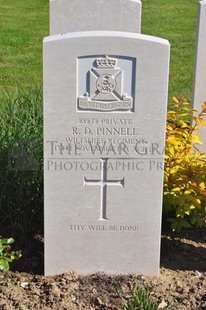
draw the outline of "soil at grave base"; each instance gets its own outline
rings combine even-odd
[[[166,309],[170,305],[170,309],[190,309],[194,310],[199,309],[206,309],[206,229],[192,229],[177,235],[167,234],[163,234],[162,238],[161,261],[161,272],[160,277],[146,277],[138,275],[126,275],[110,276],[103,274],[96,274],[88,276],[80,276],[74,273],[69,273],[54,277],[45,277],[39,274],[43,266],[42,259],[42,243],[38,249],[38,245],[32,244],[33,253],[27,249],[25,249],[23,258],[13,265],[14,270],[6,273],[0,272],[0,309],[5,310],[20,309],[24,310],[31,309],[40,309],[77,310],[86,309],[90,310],[95,309],[122,309],[122,301],[115,287],[118,284],[122,291],[122,297],[127,297],[131,296],[131,291],[135,284],[142,285],[148,285],[151,290],[150,297],[159,305],[159,309]],[[21,272],[23,270],[28,272]]]

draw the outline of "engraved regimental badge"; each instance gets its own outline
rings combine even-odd
[[[105,112],[116,111],[131,111],[133,108],[133,97],[127,95],[124,91],[123,82],[124,84],[124,72],[121,68],[117,68],[117,59],[111,58],[107,56],[101,58],[97,58],[94,62],[92,67],[87,74],[88,82],[87,92],[78,97],[78,110],[81,111],[101,111]]]

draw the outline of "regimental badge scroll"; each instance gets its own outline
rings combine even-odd
[[[92,63],[92,67],[86,72],[80,72],[78,79],[85,77],[86,80],[85,85],[79,92],[77,99],[77,107],[78,111],[91,111],[106,112],[117,111],[122,112],[133,111],[134,99],[134,89],[133,65],[133,61],[129,59],[129,66],[125,59],[120,59],[107,56],[102,57],[97,57]],[[80,66],[81,71],[81,63],[84,69],[86,67],[82,59]],[[121,62],[123,67],[121,69]]]

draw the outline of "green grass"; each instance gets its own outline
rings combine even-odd
[[[150,295],[151,290],[147,286],[135,284],[133,288],[131,288],[131,291],[129,295],[128,293],[126,298],[124,295],[125,295],[120,285],[116,283],[116,287],[117,293],[122,300],[123,302],[123,306],[122,310],[136,310],[140,309],[149,310],[156,310],[158,309],[158,305],[151,300]]]
[[[48,0],[0,0],[0,27],[1,31],[0,38],[0,98],[5,90],[13,91],[19,87],[24,88],[33,85],[38,85],[42,83],[42,40],[44,36],[48,35]],[[142,0],[142,33],[157,36],[168,39],[171,44],[171,60],[170,73],[169,98],[177,94],[191,98],[194,61],[196,23],[198,4],[198,0]]]
[[[26,92],[19,92],[18,97],[4,97],[4,104],[1,109],[0,126],[0,218],[0,234],[4,230],[9,235],[14,233],[18,235],[18,239],[26,239],[31,232],[42,230],[43,224],[43,150],[42,132],[43,130],[42,95],[42,89],[31,90]]]
[[[5,91],[12,92],[19,88],[25,88],[42,84],[42,40],[44,36],[48,35],[48,0],[0,0],[0,30],[1,28],[0,37],[0,98],[2,97]]]
[[[48,35],[48,0],[0,0],[0,108],[1,112],[0,123],[0,189],[0,226],[11,231],[17,231],[24,238],[34,230],[42,231],[43,223],[43,196],[42,149],[42,91],[38,86],[42,84],[42,41],[44,36]],[[169,100],[173,95],[180,94],[189,98],[191,97],[195,43],[196,21],[198,4],[198,0],[142,0],[143,7],[142,18],[142,33],[153,35],[168,39],[171,44],[171,63],[169,93]],[[28,163],[38,163],[39,167],[33,170],[23,166],[28,157]],[[20,165],[22,169],[18,169],[16,159],[21,158]]]
[[[38,85],[42,83],[42,38],[48,34],[49,15],[48,0],[0,0],[0,80],[0,98],[5,90],[12,91],[19,88],[31,87],[33,85]],[[198,4],[198,0],[142,0],[142,33],[156,36],[168,39],[171,44],[171,59],[170,70],[169,99],[174,95],[178,94],[191,98],[194,61],[196,23]]]
[[[198,0],[142,0],[143,11],[142,16],[142,33],[148,34],[168,39],[171,45],[170,77],[169,84],[169,100],[173,95],[179,94],[191,99],[194,62],[195,41],[198,5]]]

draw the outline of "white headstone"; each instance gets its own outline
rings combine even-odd
[[[201,112],[201,106],[206,100],[206,0],[199,2],[199,6],[198,25],[196,43],[196,51],[195,68],[195,72],[193,86],[193,108]],[[202,152],[206,152],[206,128],[202,126],[198,132],[199,137],[203,144],[202,146],[198,145],[198,149]]]
[[[97,272],[116,273],[136,273],[157,275],[159,271],[161,220],[163,177],[163,154],[165,135],[169,56],[169,44],[167,40],[132,33],[101,31],[71,33],[49,37],[44,39],[44,106],[45,178],[45,275],[61,274],[72,270],[82,274]]]
[[[137,0],[50,0],[50,35],[78,31],[101,30],[122,31],[140,33],[141,21],[141,1]]]

